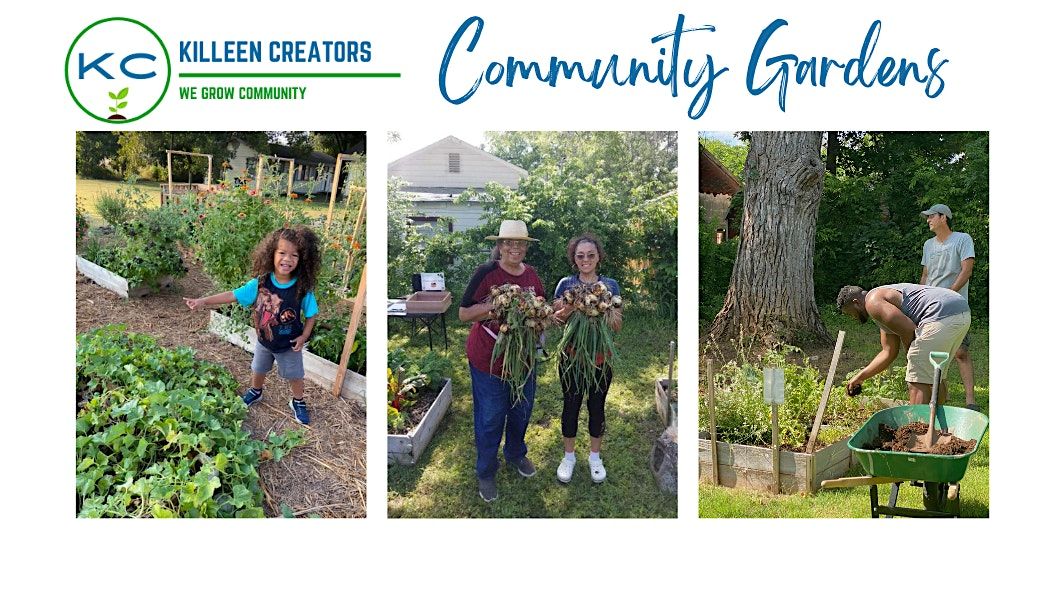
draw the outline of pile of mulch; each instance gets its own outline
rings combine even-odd
[[[896,429],[880,422],[878,435],[869,449],[882,450],[900,452],[912,452],[942,455],[960,455],[965,454],[973,450],[977,444],[977,440],[965,440],[950,434],[937,433],[933,448],[926,449],[922,438],[928,433],[928,424],[920,422],[913,422]]]
[[[269,517],[290,513],[299,516],[341,517],[364,517],[366,513],[366,412],[356,403],[332,396],[328,390],[306,381],[306,398],[311,414],[311,426],[303,426],[293,420],[288,404],[291,394],[290,387],[274,370],[268,377],[263,399],[252,406],[244,425],[255,439],[264,439],[272,432],[281,432],[290,428],[307,429],[306,441],[278,462],[266,460],[259,465],[260,482],[264,491],[264,509]],[[171,289],[137,299],[123,299],[76,273],[76,331],[80,333],[111,323],[123,323],[131,331],[150,335],[166,346],[188,346],[194,348],[199,359],[221,364],[246,386],[250,376],[251,354],[208,332],[209,310],[189,311],[182,297],[199,297],[215,293],[214,286],[191,255],[184,258],[190,272]]]

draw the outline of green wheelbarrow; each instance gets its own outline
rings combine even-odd
[[[846,443],[868,476],[836,479],[822,482],[822,488],[854,487],[864,485],[870,485],[871,516],[876,519],[881,516],[934,517],[959,517],[959,483],[964,476],[970,460],[979,447],[989,426],[989,420],[986,415],[969,409],[949,406],[936,406],[934,424],[939,431],[946,431],[959,438],[977,440],[974,448],[963,455],[942,455],[876,450],[880,424],[895,428],[916,422],[929,423],[931,410],[930,405],[905,405],[882,410],[874,414]],[[924,489],[924,509],[915,509],[896,506],[900,483],[908,482]],[[878,495],[878,484],[891,484],[888,505],[880,505]]]

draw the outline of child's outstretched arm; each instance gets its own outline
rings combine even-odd
[[[304,329],[301,335],[293,340],[293,345],[292,350],[297,352],[302,350],[306,343],[311,337],[313,328],[316,320],[316,316],[307,318],[304,324]]]
[[[194,298],[184,298],[187,307],[194,311],[199,308],[229,304],[235,302],[235,297],[232,291],[225,292],[206,297],[193,299]]]

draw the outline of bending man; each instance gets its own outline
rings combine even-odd
[[[934,370],[929,360],[930,352],[943,351],[954,357],[969,329],[971,316],[966,298],[950,289],[904,283],[883,286],[866,291],[857,286],[843,286],[836,300],[839,311],[865,324],[869,317],[879,324],[882,349],[869,364],[848,382],[848,389],[852,395],[862,382],[887,369],[896,358],[902,345],[907,349],[907,365],[906,376],[911,404],[926,404],[930,402],[934,375]],[[946,404],[948,397],[945,379],[942,373],[939,395],[939,404]]]

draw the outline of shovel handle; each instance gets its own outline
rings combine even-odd
[[[929,353],[929,360],[932,366],[943,369],[943,367],[950,357],[949,353],[945,352],[934,351]]]

